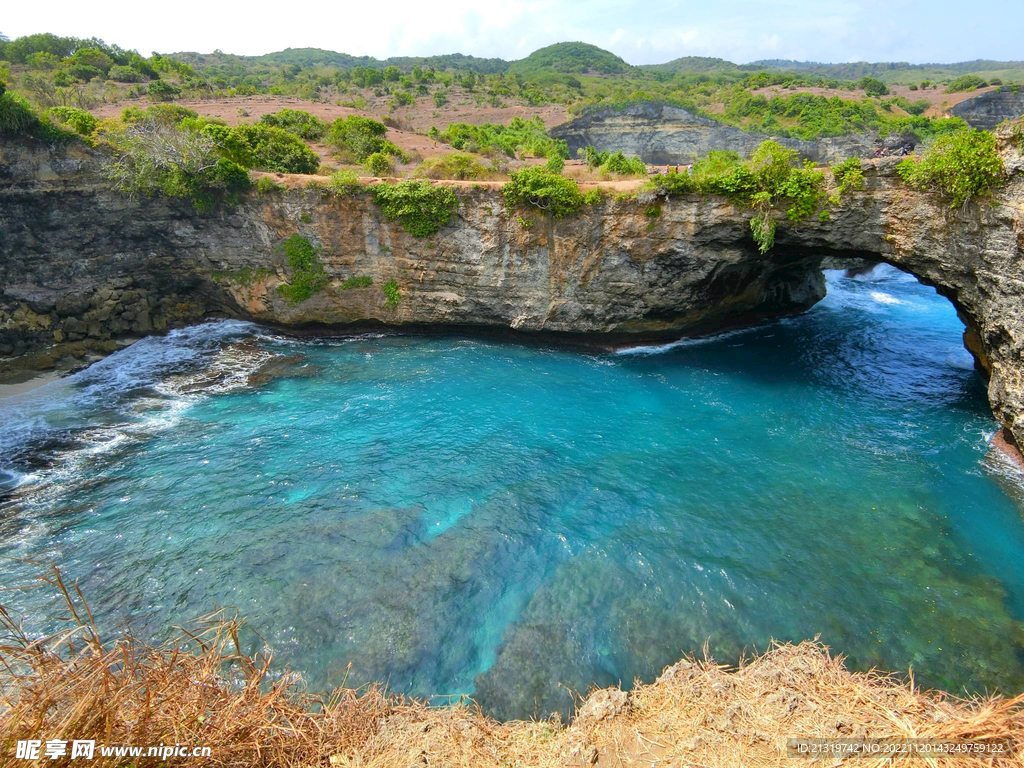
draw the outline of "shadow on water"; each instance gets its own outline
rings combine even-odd
[[[574,691],[654,677],[662,668],[707,642],[718,659],[734,662],[745,650],[820,635],[859,668],[914,669],[919,682],[959,690],[1023,688],[1024,528],[1019,508],[983,465],[992,422],[951,306],[931,290],[885,267],[858,280],[831,275],[827,300],[801,316],[717,337],[607,355],[461,338],[393,337],[295,340],[247,326],[207,326],[124,353],[75,383],[69,397],[21,407],[0,438],[16,446],[51,429],[112,431],[117,449],[71,452],[67,465],[26,484],[7,514],[0,554],[57,562],[80,583],[104,623],[126,616],[139,636],[159,636],[166,627],[219,606],[235,606],[316,689],[349,665],[348,684],[386,679],[391,689],[422,696],[472,694],[498,718],[571,712]],[[17,608],[37,617],[51,608],[41,592],[17,595]],[[126,373],[145,384],[115,399],[117,416],[100,418]],[[27,581],[33,569],[12,565],[10,583]]]

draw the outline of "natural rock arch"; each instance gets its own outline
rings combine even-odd
[[[100,173],[101,156],[83,147],[54,149],[23,143],[4,146],[0,194],[0,356],[30,352],[58,343],[109,345],[112,338],[136,336],[213,316],[236,316],[286,326],[328,326],[335,329],[368,323],[408,326],[493,328],[589,337],[609,342],[704,332],[810,307],[824,294],[819,262],[826,256],[858,256],[886,262],[913,274],[951,300],[967,326],[965,342],[989,377],[989,399],[996,417],[1024,445],[1024,180],[1020,155],[1014,148],[1003,148],[1011,180],[991,198],[954,211],[937,195],[908,189],[887,159],[866,164],[864,189],[847,193],[828,220],[779,225],[773,250],[760,255],[750,237],[749,212],[722,199],[692,195],[663,201],[655,218],[633,200],[608,200],[565,220],[528,213],[529,227],[516,212],[506,211],[497,187],[463,188],[458,216],[434,238],[414,238],[384,218],[369,196],[332,197],[295,190],[269,197],[253,196],[236,208],[202,216],[181,199],[126,200],[111,189]],[[296,232],[316,242],[332,285],[295,307],[275,290],[289,276],[276,245]],[[398,305],[386,301],[381,288],[394,279],[402,295]],[[371,285],[350,290],[341,285],[349,276],[370,276]]]

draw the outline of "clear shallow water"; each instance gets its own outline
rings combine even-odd
[[[0,449],[17,487],[0,510],[0,555],[56,563],[76,579],[105,623],[124,617],[144,636],[221,606],[236,606],[286,662],[322,688],[351,663],[347,684],[386,679],[392,689],[419,695],[472,693],[493,715],[518,718],[572,707],[568,691],[655,676],[662,667],[705,644],[724,662],[769,642],[820,636],[859,667],[913,668],[919,682],[957,690],[1024,689],[1024,528],[1010,469],[986,456],[994,426],[951,305],[911,278],[885,266],[860,280],[829,273],[829,297],[803,316],[711,339],[594,355],[474,340],[391,337],[298,341],[277,337],[245,323],[216,323],[141,342],[66,380],[0,404]],[[9,592],[3,599],[35,617],[55,610],[47,593]],[[0,560],[4,585],[26,584],[42,566]]]

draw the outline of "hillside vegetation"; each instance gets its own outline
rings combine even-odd
[[[0,39],[0,79],[40,110],[57,106],[90,109],[110,102],[202,100],[263,95],[329,103],[361,109],[371,104],[399,120],[408,114],[436,113],[438,130],[444,130],[443,110],[465,111],[558,105],[572,116],[589,109],[656,100],[679,106],[747,130],[807,139],[856,131],[914,131],[924,136],[944,131],[930,122],[966,93],[989,86],[1017,88],[1024,79],[1023,62],[977,61],[946,65],[913,65],[901,63],[824,64],[783,60],[737,64],[717,58],[683,57],[659,65],[633,66],[614,54],[584,42],[555,43],[514,62],[456,54],[380,59],[312,48],[289,49],[260,56],[238,56],[219,51],[146,56],[97,39],[38,34],[12,40]]]

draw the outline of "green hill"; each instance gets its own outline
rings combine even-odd
[[[843,80],[856,80],[866,76],[876,78],[890,84],[911,83],[926,79],[934,81],[951,80],[963,74],[975,74],[987,79],[995,77],[1014,79],[1024,78],[1024,62],[1010,61],[976,60],[943,64],[939,63],[913,64],[906,62],[858,62],[835,64],[816,62],[805,62],[781,59],[755,61],[740,65],[740,69],[753,72],[762,71],[781,71],[814,75]]]
[[[539,49],[523,59],[513,62],[508,69],[508,73],[528,76],[545,71],[569,74],[581,74],[594,73],[607,75],[628,73],[633,67],[614,54],[596,46],[580,42],[567,42],[556,44]]]
[[[642,65],[641,69],[650,71],[674,74],[684,74],[688,73],[709,74],[740,73],[741,69],[737,64],[720,58],[688,56],[675,59],[661,64],[647,65]]]
[[[250,58],[254,60],[270,64],[297,65],[304,68],[318,66],[334,67],[340,69],[351,69],[357,66],[380,67],[387,66],[386,62],[367,56],[358,57],[343,53],[316,48],[289,48],[284,50]]]

